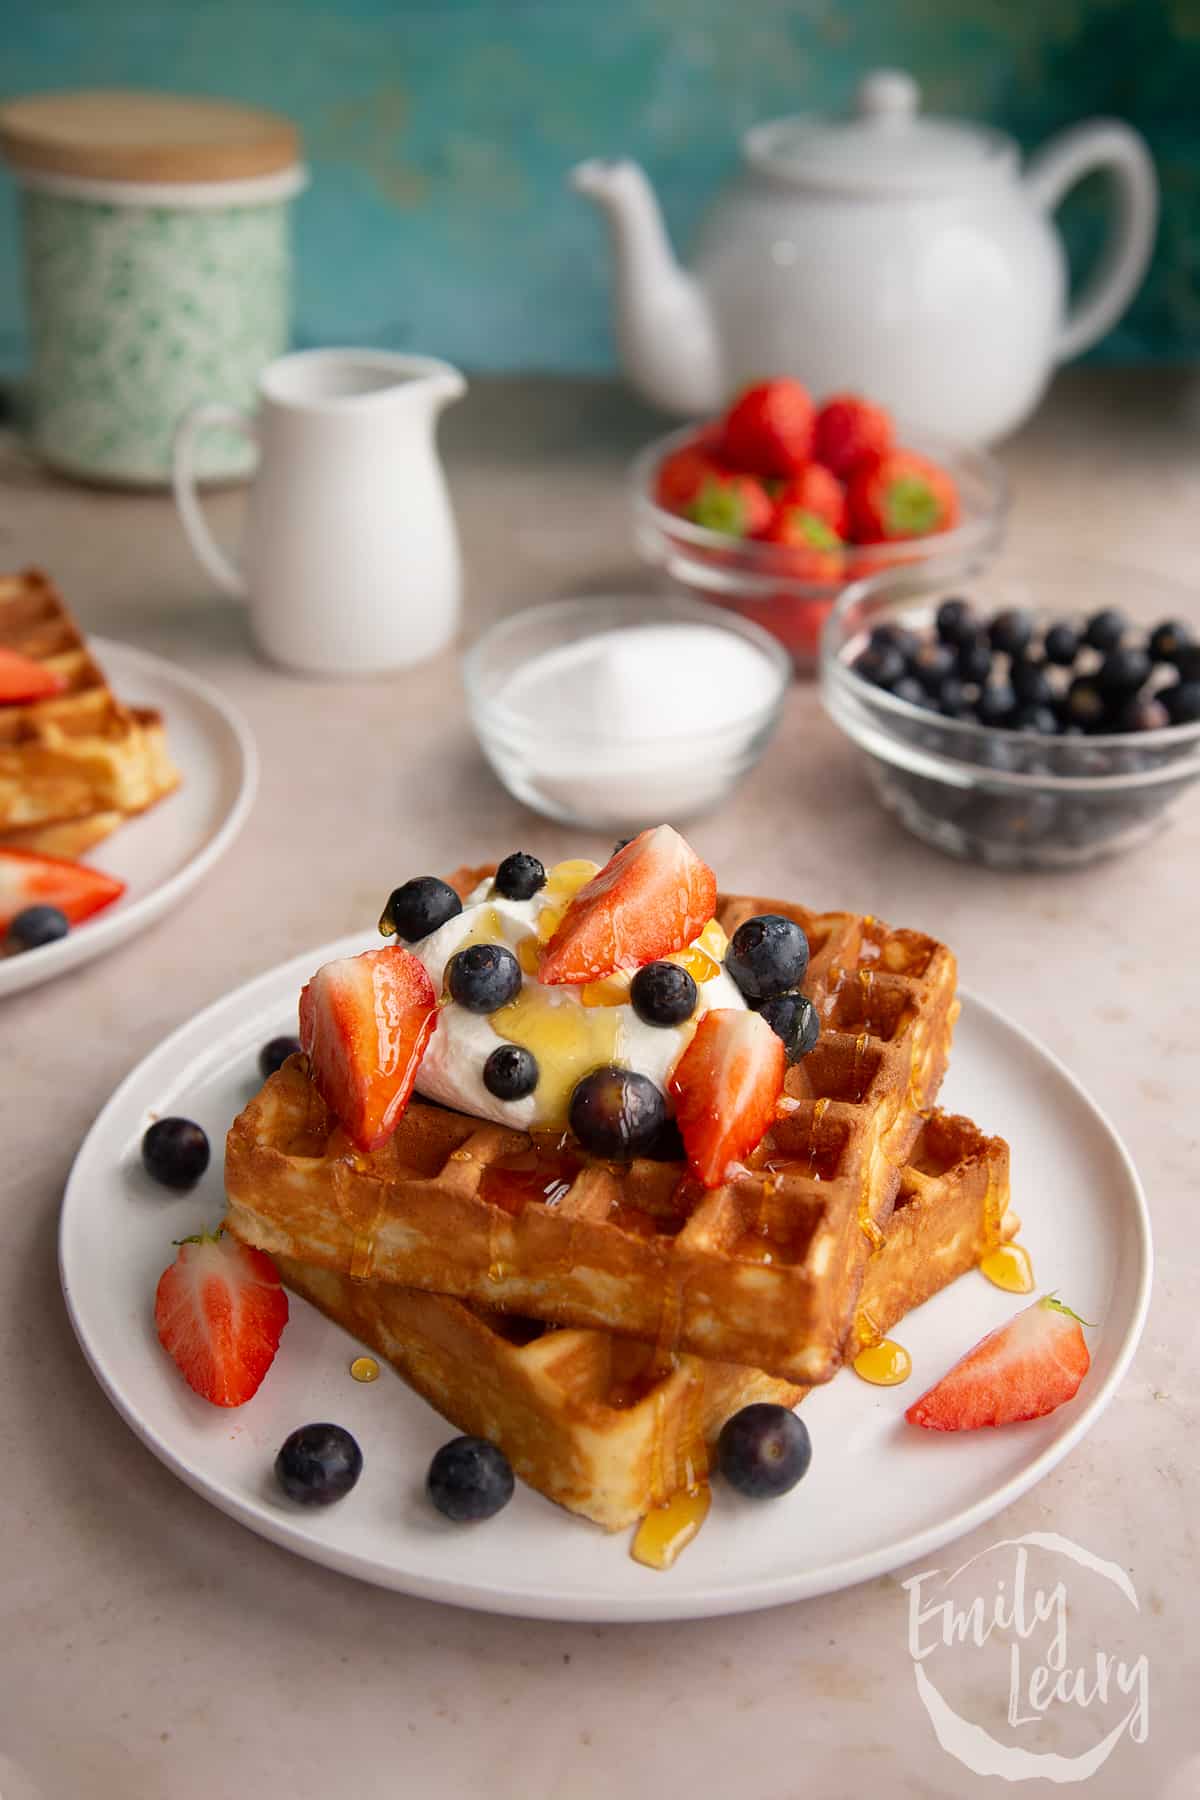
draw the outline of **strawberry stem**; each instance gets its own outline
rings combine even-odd
[[[224,1233],[224,1226],[218,1226],[216,1230],[211,1232],[203,1231],[172,1241],[174,1247],[181,1247],[186,1244],[199,1244],[207,1242],[218,1242]]]
[[[1058,1298],[1056,1292],[1051,1292],[1041,1298],[1040,1304],[1045,1307],[1059,1312],[1071,1318],[1081,1325],[1090,1328],[1096,1328],[1095,1323],[1084,1319]]]

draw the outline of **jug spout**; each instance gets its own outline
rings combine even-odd
[[[714,324],[709,305],[697,281],[680,267],[671,250],[656,197],[642,168],[632,161],[592,159],[575,166],[570,175],[572,187],[599,205],[608,220],[615,268],[615,325],[619,357],[627,376],[647,400],[666,410],[692,416],[717,409],[723,398],[723,382]]]

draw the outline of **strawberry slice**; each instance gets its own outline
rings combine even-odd
[[[594,878],[576,893],[540,956],[539,980],[546,985],[585,984],[608,976],[619,969],[631,970],[687,947],[714,915],[717,889],[715,876],[674,828],[664,825],[644,831],[616,853]]]
[[[786,1056],[782,1040],[759,1013],[720,1009],[706,1012],[670,1079],[669,1090],[674,1100],[676,1118],[691,1169],[707,1189],[721,1185],[731,1167],[758,1145],[774,1118],[786,1071]]]
[[[11,649],[0,647],[0,705],[39,700],[64,691],[68,684],[63,676],[42,664]]]
[[[90,866],[28,850],[0,848],[0,936],[7,929],[13,918],[27,907],[37,904],[47,904],[60,908],[71,924],[77,924],[117,899],[125,890],[125,883]]]
[[[359,1149],[372,1151],[389,1139],[407,1105],[422,1056],[437,1021],[437,996],[423,964],[402,946],[394,945],[324,965],[302,990],[299,1007],[301,1046],[309,1054],[312,1077],[324,1100]]]
[[[288,1300],[271,1257],[224,1234],[202,1234],[182,1240],[177,1258],[160,1277],[155,1297],[155,1322],[158,1338],[192,1389],[214,1405],[229,1407],[239,1406],[254,1396],[273,1360],[289,1314]]]
[[[1042,1417],[1074,1397],[1091,1363],[1082,1328],[1084,1322],[1052,1294],[1041,1298],[980,1341],[931,1389],[909,1407],[904,1417],[912,1424],[938,1431],[968,1430]]]

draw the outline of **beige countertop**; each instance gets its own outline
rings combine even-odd
[[[334,685],[293,679],[254,660],[241,608],[214,595],[190,559],[167,497],[93,492],[41,474],[12,442],[0,449],[0,565],[44,564],[90,628],[171,657],[216,682],[246,713],[264,763],[257,805],[243,836],[201,887],[159,925],[76,974],[1,1003],[0,1190],[8,1251],[0,1265],[0,1439],[7,1447],[0,1489],[0,1795],[5,1800],[191,1800],[267,1790],[298,1799],[488,1794],[522,1800],[750,1796],[954,1796],[995,1791],[940,1750],[918,1698],[906,1645],[905,1571],[831,1597],[740,1618],[642,1627],[545,1624],[470,1614],[378,1591],[294,1558],[232,1523],[182,1486],[133,1437],[100,1393],[76,1348],[58,1290],[54,1239],[60,1195],[77,1143],[117,1082],[168,1030],[253,973],[360,925],[395,879],[528,845],[549,859],[604,846],[534,819],[503,794],[481,761],[467,726],[452,654],[398,679]],[[1200,797],[1144,851],[1077,873],[1038,877],[988,873],[929,853],[879,812],[849,752],[800,683],[770,753],[730,803],[691,832],[705,857],[741,885],[923,924],[956,948],[964,982],[1015,1016],[1068,1063],[1124,1133],[1150,1194],[1158,1256],[1153,1309],[1134,1367],[1104,1418],[1047,1481],[955,1549],[956,1559],[1028,1530],[1059,1531],[1128,1570],[1140,1600],[1137,1641],[1152,1669],[1149,1740],[1119,1745],[1088,1793],[1200,1794],[1193,1655],[1200,1549],[1196,1538],[1200,1260],[1195,1232],[1200,989],[1194,943],[1200,863]],[[657,423],[604,385],[488,382],[446,416],[443,439],[468,568],[468,638],[487,615],[539,597],[629,585],[637,571],[627,544],[623,465]],[[1032,426],[1001,452],[1015,488],[1010,553],[1050,541],[1192,580],[1200,536],[1200,408],[1194,383],[1168,371],[1151,378],[1083,372],[1063,379]],[[208,502],[218,532],[233,536],[242,496],[227,491]],[[1049,1720],[1028,1740],[1035,1749],[1066,1748],[1067,1725]],[[975,1717],[999,1724],[1006,1698],[987,1691]]]

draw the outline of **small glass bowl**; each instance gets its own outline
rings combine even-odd
[[[927,571],[903,570],[852,586],[839,601],[824,630],[821,655],[822,699],[833,721],[863,750],[877,796],[913,833],[942,851],[1004,869],[1074,867],[1132,847],[1162,826],[1175,799],[1200,776],[1200,722],[1133,733],[1054,737],[987,727],[949,718],[899,699],[857,675],[850,666],[875,626],[891,621],[916,630],[931,630],[939,602],[960,592],[983,617],[1008,607],[1028,607],[1039,625],[1067,616],[1081,619],[1112,606],[1142,629],[1177,616],[1200,623],[1200,595],[1151,572],[1109,563],[1046,555],[1026,572],[994,572],[982,581],[930,582]]]
[[[754,539],[740,539],[702,527],[659,506],[654,498],[657,469],[665,457],[694,440],[706,425],[691,424],[649,444],[636,458],[631,469],[635,545],[644,559],[694,595],[728,609],[770,631],[788,650],[799,673],[816,668],[822,626],[846,586],[898,567],[920,566],[928,580],[961,578],[986,564],[1002,540],[1008,508],[1008,488],[1002,469],[991,455],[915,428],[898,428],[898,440],[948,470],[958,486],[963,518],[953,530],[927,537],[874,545],[849,545],[834,554],[844,561],[844,578],[830,583],[795,578],[793,550]]]
[[[777,724],[791,676],[790,661],[773,638],[756,625],[680,596],[647,595],[626,597],[587,597],[536,606],[505,618],[485,632],[463,659],[463,675],[470,718],[484,754],[509,793],[538,812],[580,828],[620,832],[667,820],[673,824],[716,807],[759,759]],[[770,665],[770,693],[766,703],[713,729],[613,740],[580,732],[565,739],[542,729],[505,705],[501,693],[510,676],[535,656],[617,627],[679,622],[701,623],[753,644]]]

